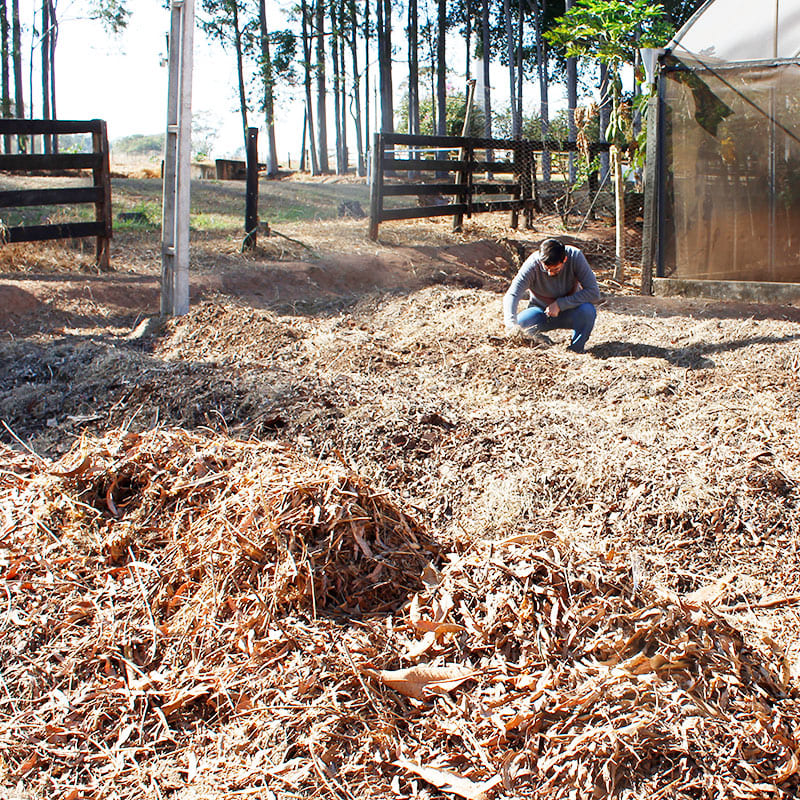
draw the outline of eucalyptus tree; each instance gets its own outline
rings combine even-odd
[[[482,100],[484,116],[484,135],[487,139],[492,137],[491,108],[491,90],[490,71],[491,49],[489,0],[481,0],[481,47],[483,95]],[[492,160],[491,150],[486,151],[486,160]]]
[[[331,45],[331,58],[333,74],[336,160],[336,169],[338,175],[346,173],[348,165],[347,131],[346,120],[346,90],[347,76],[345,59],[344,20],[344,3],[330,3],[329,8],[331,31],[330,37]]]
[[[270,31],[267,23],[266,0],[259,0],[259,28],[260,56],[259,60],[260,74],[263,90],[263,107],[267,140],[266,171],[268,176],[275,176],[278,172],[278,162],[275,127],[275,96],[278,80],[293,85],[297,78],[294,65],[297,46],[297,38],[294,32],[289,29]]]
[[[514,45],[515,39],[510,0],[503,0],[503,16],[505,27],[506,61],[507,65],[509,82],[509,95],[512,138],[517,139],[521,137],[521,110],[517,102],[515,49]]]
[[[446,76],[447,72],[446,51],[447,17],[446,0],[437,0],[437,44],[436,51],[437,73],[436,105],[437,109],[437,135],[447,135],[447,109]]]
[[[268,176],[275,176],[278,171],[278,162],[274,120],[274,91],[273,68],[270,47],[265,0],[259,0],[259,20],[261,52],[261,64],[264,93],[264,102],[265,124],[267,136],[267,146],[266,171]]]
[[[569,56],[566,61],[567,114],[568,130],[568,140],[574,144],[577,140],[577,128],[575,120],[575,113],[577,106],[577,60],[576,56]],[[569,178],[570,184],[575,183],[577,176],[577,158],[576,153],[570,152],[568,160],[569,168]],[[565,11],[569,11],[575,0],[565,0]]]
[[[367,173],[364,159],[362,105],[361,100],[361,79],[359,70],[358,51],[358,26],[357,9],[355,0],[347,0],[348,16],[347,33],[351,55],[352,71],[353,78],[351,112],[354,120],[356,135],[357,159],[357,171],[359,176],[363,176]]]
[[[546,23],[545,16],[547,9],[547,0],[533,0],[532,6],[535,36],[535,47],[540,100],[541,137],[544,143],[550,137],[549,122],[550,118],[549,107],[549,54],[547,44],[543,37],[543,29]],[[545,181],[550,181],[551,162],[549,148],[543,144],[542,163],[542,174]]]
[[[325,0],[316,0],[314,11],[315,28],[313,34],[316,41],[316,63],[315,68],[317,99],[317,115],[318,159],[319,171],[324,174],[330,171],[328,156],[327,131],[327,116],[326,107],[327,103],[326,74],[325,21]]]
[[[365,141],[369,147],[370,137],[370,66],[371,62],[370,45],[371,34],[370,21],[370,4],[371,0],[364,0],[363,30],[365,62],[364,75],[365,86],[364,97],[364,117]]]
[[[377,0],[377,30],[380,97],[381,131],[385,133],[390,133],[394,132],[393,111],[392,78],[392,7],[391,0]]]
[[[248,107],[244,62],[246,45],[252,42],[255,32],[256,21],[248,16],[244,0],[202,0],[202,10],[204,15],[200,20],[200,26],[209,37],[218,41],[224,49],[233,48],[236,60],[239,107],[242,122],[243,146],[247,149]]]
[[[57,119],[56,90],[56,48],[59,30],[58,0],[41,0],[38,29],[36,23],[36,10],[34,10],[34,37],[38,36],[41,58],[42,105],[42,118],[47,119]],[[108,33],[117,34],[126,27],[130,15],[127,0],[77,0],[70,7],[71,19],[91,19],[100,21]],[[23,108],[22,95],[21,62],[18,0],[13,0],[12,12],[14,16],[13,36],[17,43],[14,45],[15,75],[15,82],[18,110]],[[57,138],[44,136],[45,153],[57,150],[58,144]],[[31,82],[33,70],[33,58],[31,58]],[[19,70],[16,65],[19,59]]]
[[[6,118],[11,116],[10,69],[10,27],[6,0],[0,0],[0,46],[2,50],[2,57],[0,65],[2,92],[2,96],[0,101],[2,116]],[[7,135],[4,138],[5,152],[10,152],[11,137]]]
[[[417,0],[408,0],[408,23],[407,27],[408,53],[408,134],[419,135],[420,131],[419,71],[419,41],[418,4]]]
[[[303,65],[305,100],[305,114],[303,136],[304,144],[302,149],[301,164],[305,163],[305,135],[308,131],[308,136],[311,165],[311,173],[315,176],[319,174],[319,166],[315,144],[314,121],[312,101],[311,71],[312,73],[311,52],[311,11],[306,0],[301,0],[300,12],[301,16],[301,35],[303,51]]]

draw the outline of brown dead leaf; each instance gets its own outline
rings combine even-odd
[[[92,459],[90,455],[86,455],[79,464],[74,467],[64,471],[59,471],[53,470],[48,474],[59,477],[74,477],[79,475],[88,470],[92,464]]]
[[[736,579],[736,574],[732,572],[728,572],[725,576],[694,591],[686,595],[685,600],[688,605],[699,605],[705,603],[709,605],[715,605],[724,597],[726,588]]]
[[[211,684],[205,683],[201,683],[189,689],[181,690],[175,693],[172,697],[162,704],[161,709],[163,713],[167,716],[184,707],[196,700],[208,694],[213,688]]]
[[[480,671],[458,665],[454,665],[443,667],[433,667],[425,665],[398,670],[380,670],[362,669],[363,673],[380,681],[404,696],[422,700],[428,694],[452,691],[464,682],[477,675]]]
[[[502,776],[498,775],[487,781],[477,782],[448,771],[432,767],[423,766],[404,758],[398,758],[393,764],[416,775],[446,793],[454,794],[467,800],[485,800],[493,788],[502,781]]]

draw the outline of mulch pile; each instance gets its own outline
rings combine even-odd
[[[799,697],[780,658],[755,650],[710,606],[714,585],[683,597],[656,593],[622,555],[583,552],[541,532],[444,551],[410,512],[332,458],[314,460],[285,444],[244,442],[219,434],[158,429],[136,434],[121,429],[99,438],[84,437],[57,463],[4,447],[0,454],[0,566],[6,598],[0,624],[0,769],[2,784],[22,797],[85,798],[361,797],[566,798],[574,797],[723,798],[795,797],[800,789]]]

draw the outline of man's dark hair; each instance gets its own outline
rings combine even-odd
[[[551,238],[543,241],[540,247],[540,257],[544,265],[549,266],[553,266],[559,264],[564,260],[566,253],[565,247],[561,241]]]

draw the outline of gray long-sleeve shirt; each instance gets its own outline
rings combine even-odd
[[[517,324],[517,311],[519,303],[524,294],[528,293],[531,303],[544,309],[555,300],[560,310],[564,311],[578,306],[585,302],[596,303],[600,301],[600,292],[596,278],[581,250],[575,247],[566,245],[567,262],[557,275],[552,276],[548,274],[537,252],[528,257],[513,280],[504,298],[503,304],[505,324],[510,327]]]

